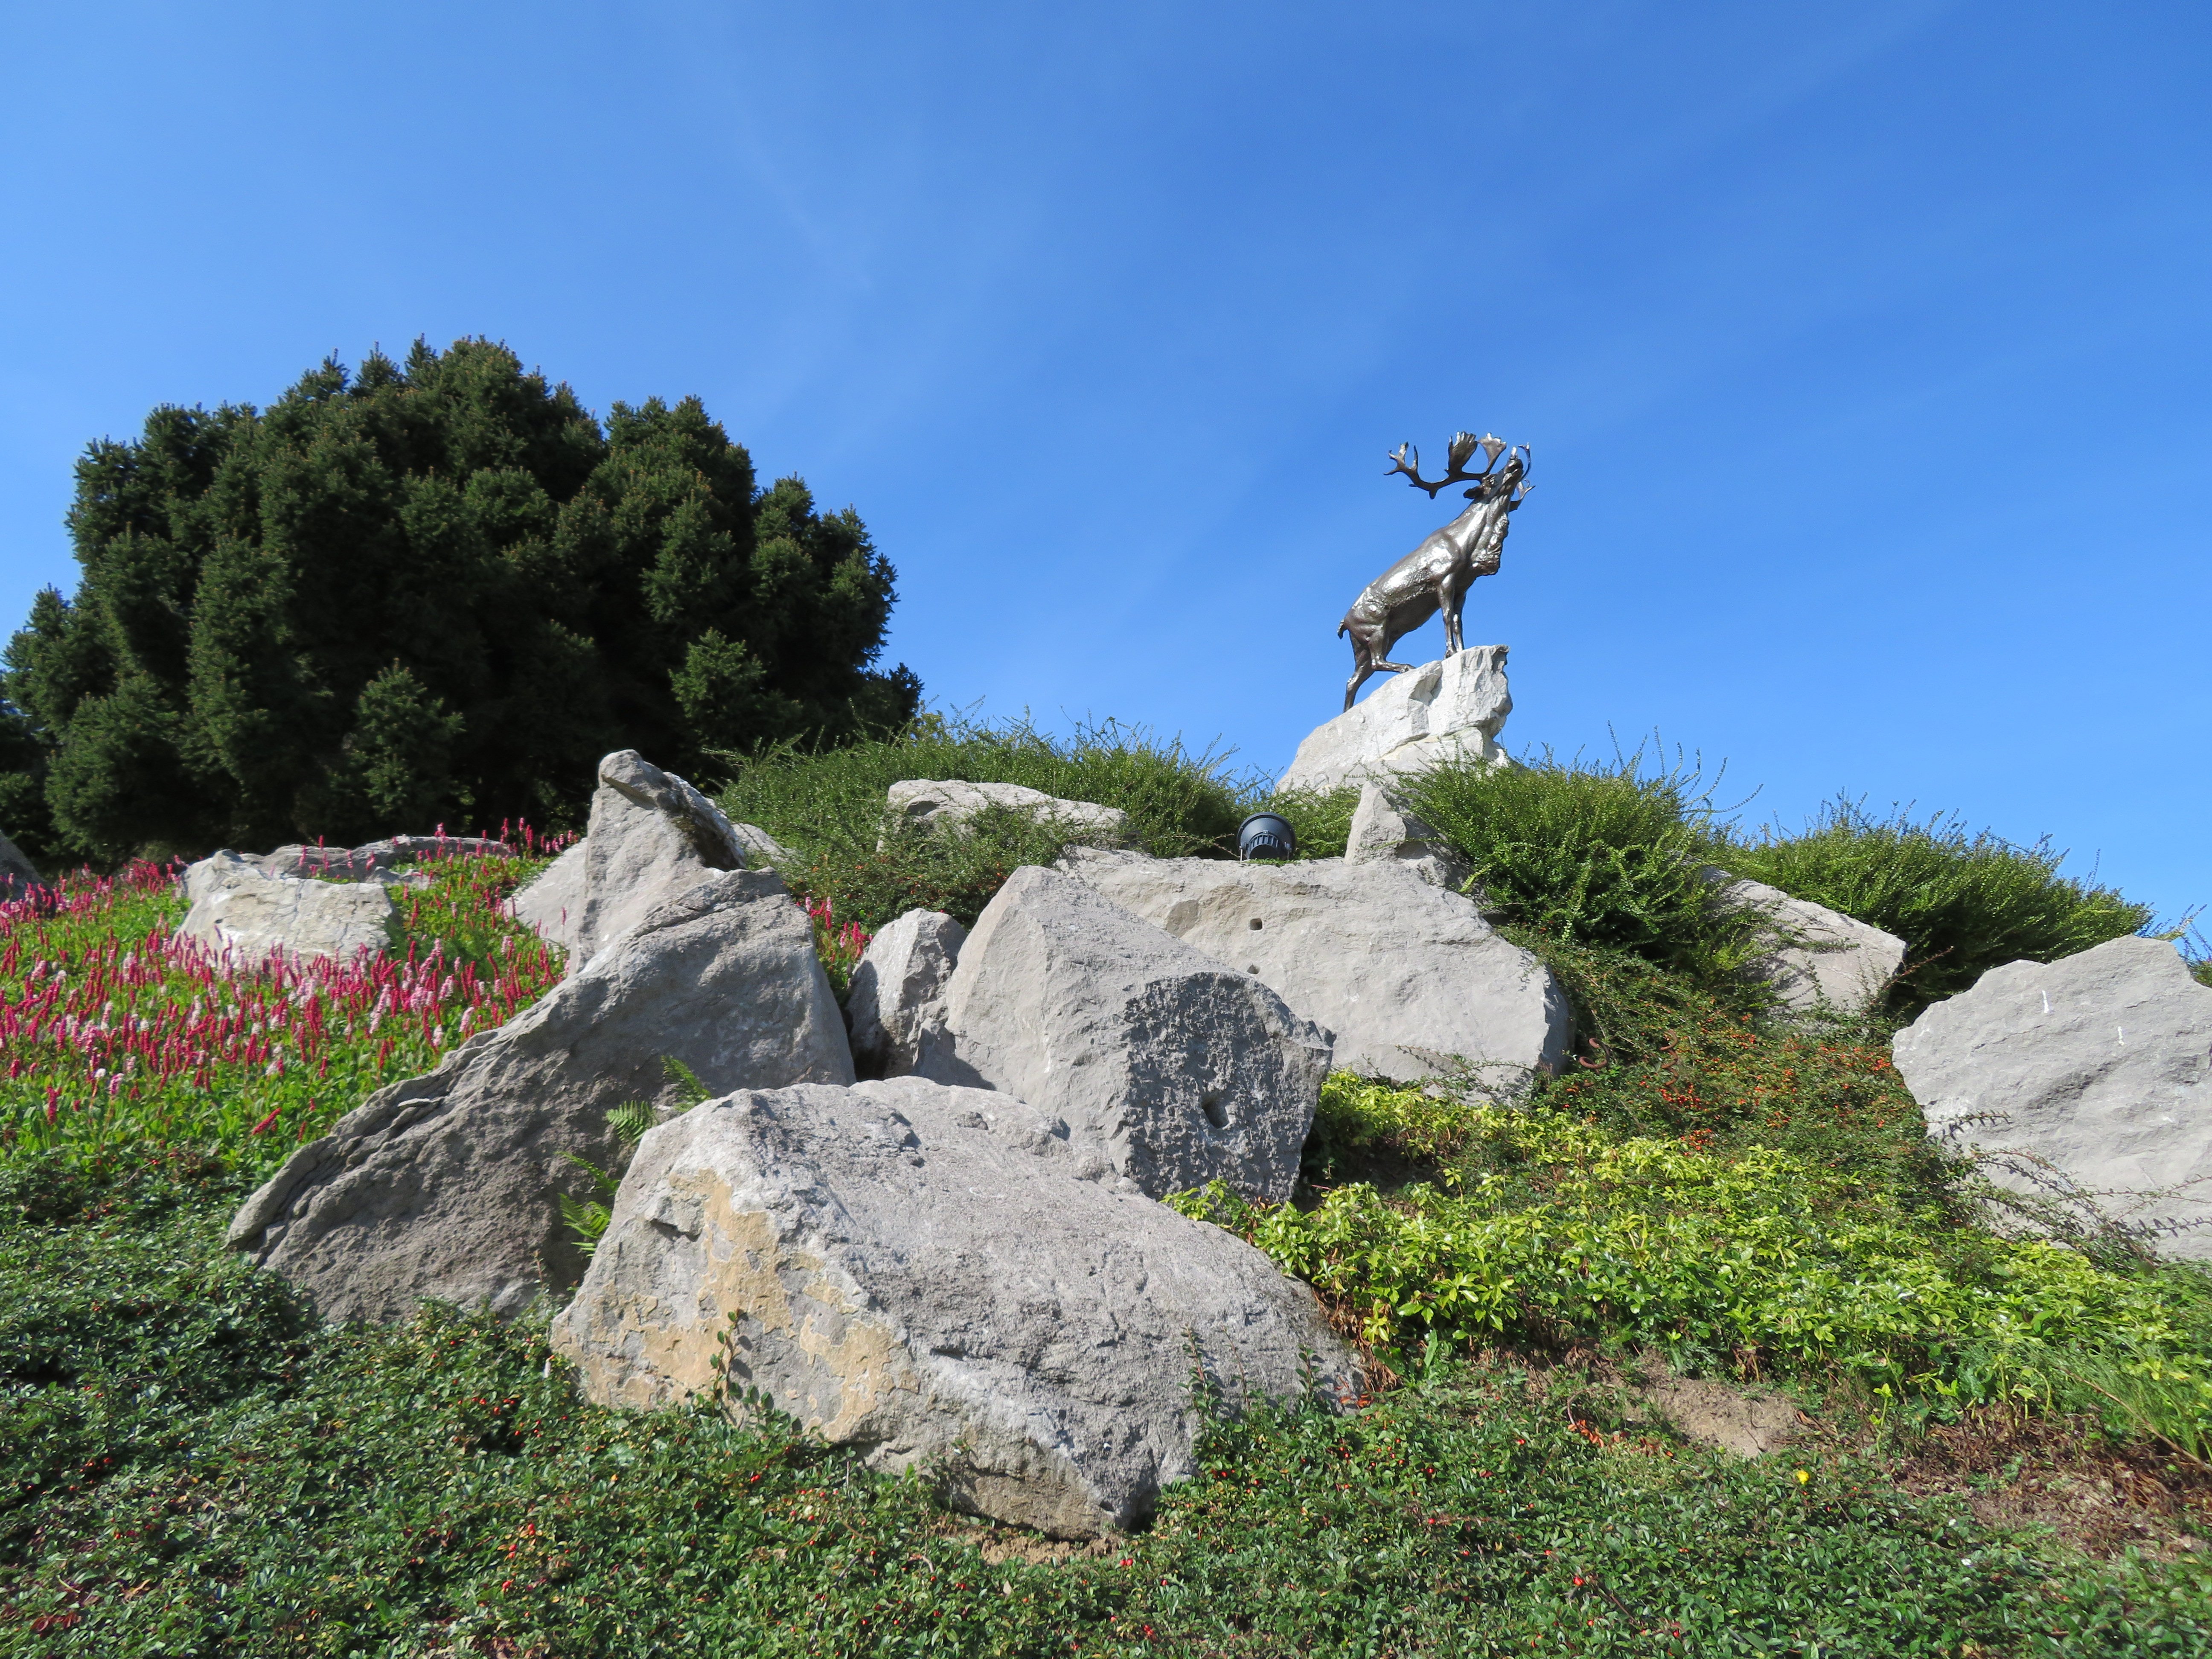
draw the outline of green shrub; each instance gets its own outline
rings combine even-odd
[[[561,826],[581,817],[598,756],[627,744],[689,773],[704,748],[894,730],[915,715],[921,688],[909,670],[874,668],[894,600],[894,574],[853,510],[823,514],[796,477],[761,486],[748,456],[694,399],[612,404],[603,423],[501,344],[465,338],[441,354],[419,340],[401,362],[373,350],[356,374],[327,359],[266,408],[155,409],[136,442],[94,441],[80,461],[69,523],[82,574],[73,600],[46,589],[6,646],[0,796],[30,817],[8,821],[40,860],[85,851],[113,863],[135,848],[253,847],[524,819]]]
[[[1710,974],[1740,960],[1747,927],[1740,915],[1714,905],[1701,872],[1706,862],[1708,803],[1690,770],[1647,771],[1640,751],[1607,764],[1544,758],[1521,766],[1441,765],[1407,779],[1401,798],[1468,863],[1493,915],[1567,944],[1626,951],[1670,966]]]
[[[1356,787],[1346,787],[1333,791],[1288,791],[1272,795],[1254,807],[1279,814],[1291,824],[1300,860],[1341,857],[1346,850],[1351,824],[1362,792]]]
[[[1561,1109],[1526,1111],[1381,1089],[1340,1076],[1328,1115],[1366,1117],[1376,1135],[1404,1138],[1427,1117],[1434,1146],[1461,1147],[1439,1179],[1387,1194],[1361,1182],[1334,1189],[1315,1209],[1250,1205],[1218,1184],[1175,1199],[1177,1208],[1238,1232],[1358,1316],[1368,1341],[1403,1347],[1432,1329],[1457,1342],[1590,1338],[1663,1346],[1698,1364],[1728,1357],[1818,1376],[1833,1370],[1926,1399],[1977,1403],[2027,1400],[2099,1411],[2110,1402],[2079,1385],[2080,1358],[2117,1356],[2160,1377],[2189,1421],[2212,1419],[2212,1278],[2192,1266],[2118,1273],[2045,1239],[2001,1239],[1874,1173],[1770,1146],[1714,1146],[1709,1131],[1672,1139],[1617,1133]]]
[[[1716,842],[1711,857],[1729,869],[1879,927],[1903,939],[1908,946],[1907,972],[1892,999],[1896,1012],[1907,1013],[1970,987],[1988,969],[2015,960],[2051,961],[2145,929],[2152,911],[2094,882],[2059,874],[2062,856],[2045,842],[2022,848],[1985,830],[1971,836],[1955,817],[1875,818],[1849,800],[1830,805],[1801,835]]]
[[[900,737],[820,751],[787,746],[756,758],[726,757],[737,769],[720,802],[733,819],[759,825],[797,854],[781,871],[795,890],[814,902],[829,902],[837,924],[855,923],[872,932],[911,907],[939,908],[969,924],[1014,867],[1052,862],[1066,846],[1095,838],[1000,808],[980,813],[959,831],[929,833],[886,821],[885,794],[890,784],[908,778],[1020,784],[1060,798],[1099,803],[1127,812],[1136,845],[1155,856],[1228,855],[1256,787],[1253,780],[1228,771],[1226,758],[1109,723],[1057,739],[1020,720],[993,724],[935,718]]]

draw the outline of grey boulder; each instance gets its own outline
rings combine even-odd
[[[586,1397],[602,1405],[647,1409],[718,1390],[757,1389],[805,1426],[881,1469],[919,1468],[942,1498],[963,1510],[1068,1538],[1129,1530],[1149,1516],[1161,1487],[1196,1473],[1194,1443],[1203,1425],[1194,1370],[1234,1410],[1254,1397],[1350,1393],[1356,1370],[1305,1288],[1238,1238],[1131,1193],[1085,1179],[1065,1124],[1012,1097],[902,1079],[844,1089],[807,1086],[740,1093],[699,1106],[647,1133],[623,1183],[611,1223],[574,1298],[554,1323],[554,1346],[580,1365]]]
[[[976,783],[957,781],[909,780],[893,783],[887,791],[887,807],[892,820],[934,831],[962,824],[989,807],[1011,810],[1105,845],[1124,845],[1129,838],[1128,817],[1122,811],[1097,804],[1060,799],[1024,786],[1003,783]]]
[[[2111,1218],[2173,1236],[2166,1252],[2177,1257],[2212,1260],[2212,989],[2197,982],[2170,943],[2130,936],[2047,964],[2021,961],[1987,972],[1971,989],[1935,1004],[1893,1038],[1893,1060],[1934,1133],[1991,1155],[1985,1166],[1994,1177],[2021,1191],[2050,1190],[2052,1169]]]
[[[1015,871],[979,918],[945,988],[944,1034],[926,1046],[918,1072],[940,1083],[1002,1090],[1066,1122],[1084,1153],[1154,1197],[1218,1179],[1246,1194],[1277,1202],[1289,1198],[1331,1054],[1328,1033],[1295,1014],[1267,984],[1188,945],[1063,872],[1027,866]]]
[[[581,969],[508,1024],[463,1042],[433,1073],[386,1087],[298,1152],[239,1210],[228,1242],[300,1286],[330,1319],[388,1321],[405,1316],[425,1297],[513,1316],[550,1284],[573,1283],[582,1263],[561,1221],[556,1194],[586,1195],[588,1180],[563,1154],[608,1164],[619,1152],[605,1115],[627,1101],[665,1097],[664,1056],[684,1063],[712,1091],[852,1080],[842,1024],[804,915],[773,872],[712,873],[647,915]]]
[[[1761,951],[1747,965],[1746,973],[1768,985],[1784,1008],[1796,1014],[1827,1009],[1847,1014],[1859,1014],[1880,1000],[1905,962],[1906,942],[1872,925],[1756,881],[1731,878],[1723,872],[1709,870],[1717,901],[1752,910],[1758,916]]]
[[[576,948],[581,935],[587,886],[589,850],[586,842],[579,840],[562,851],[552,863],[515,892],[510,903],[517,919],[569,953],[571,966],[580,966]]]
[[[948,914],[915,908],[903,914],[873,936],[852,975],[845,1006],[856,1073],[865,1079],[901,1075],[917,1070],[926,1046],[944,1031],[945,990],[968,931]]]
[[[1370,781],[1363,786],[1350,829],[1344,861],[1349,865],[1395,861],[1431,884],[1456,891],[1468,878],[1471,869],[1425,821],[1404,811],[1386,787]]]
[[[301,844],[283,846],[256,860],[264,873],[306,878],[318,877],[358,880],[381,878],[415,866],[463,858],[483,859],[515,857],[514,849],[497,839],[437,836],[398,836],[351,848]]]
[[[1359,704],[1310,732],[1276,787],[1279,790],[1322,792],[1419,770],[1441,763],[1502,764],[1507,759],[1496,741],[1513,707],[1504,671],[1508,647],[1474,647],[1392,677]]]
[[[586,837],[517,894],[514,902],[517,916],[567,950],[571,974],[655,908],[711,873],[746,868],[745,850],[734,826],[716,805],[687,781],[647,763],[634,750],[610,753],[600,761]]]
[[[1557,1071],[1571,1042],[1571,1010],[1561,988],[1540,961],[1493,931],[1474,899],[1434,886],[1407,862],[1320,860],[1278,864],[1155,859],[1073,848],[1060,867],[1120,906],[1223,963],[1255,976],[1279,994],[1297,1014],[1334,1033],[1334,1065],[1364,1075],[1404,1079],[1433,1074],[1462,1060],[1496,1094],[1517,1094],[1538,1071]]]
[[[0,902],[24,900],[42,890],[46,885],[34,867],[12,841],[3,834],[0,834]]]
[[[257,861],[225,850],[188,866],[179,882],[191,907],[179,929],[179,937],[194,939],[236,965],[255,965],[276,954],[299,960],[325,957],[349,962],[361,953],[380,954],[398,940],[400,919],[382,884],[289,878],[265,874]]]
[[[733,833],[745,857],[748,867],[783,867],[793,860],[795,855],[760,827],[746,823],[737,823],[732,825]]]

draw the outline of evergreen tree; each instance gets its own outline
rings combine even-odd
[[[834,742],[911,720],[921,688],[908,669],[875,670],[894,598],[894,573],[852,511],[823,514],[796,477],[757,488],[750,459],[695,399],[614,405],[605,425],[498,343],[465,339],[441,354],[418,341],[403,364],[374,353],[354,374],[327,360],[268,408],[155,409],[137,443],[96,442],[80,462],[70,526],[82,574],[74,599],[46,591],[8,647],[0,708],[0,823],[37,857],[245,847],[528,820],[547,828],[578,819],[600,753],[629,745],[681,770],[789,737]]]

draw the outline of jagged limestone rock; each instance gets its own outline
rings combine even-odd
[[[962,823],[993,806],[1012,810],[1110,845],[1125,845],[1130,835],[1127,815],[1119,809],[1088,802],[1061,799],[1022,785],[909,779],[891,784],[887,792],[887,807],[893,819],[934,831]]]
[[[562,852],[553,862],[515,893],[510,903],[517,919],[569,953],[570,967],[581,966],[576,947],[580,939],[587,888],[589,853],[586,842],[578,841]]]
[[[938,1082],[1002,1090],[1067,1121],[1077,1142],[1154,1197],[1218,1179],[1248,1194],[1279,1202],[1289,1197],[1331,1054],[1328,1032],[1294,1014],[1265,983],[1194,949],[1061,872],[1030,866],[1016,870],[978,919],[945,988],[944,1035],[926,1046],[919,1071]]]
[[[1434,1074],[1456,1059],[1468,1062],[1476,1078],[1501,1096],[1521,1092],[1536,1071],[1556,1071],[1565,1061],[1571,1032],[1571,1009],[1552,974],[1532,955],[1496,933],[1473,899],[1436,887],[1398,860],[1352,865],[1340,859],[1243,864],[1200,859],[1158,860],[1093,849],[1070,849],[1060,866],[1111,900],[1226,965],[1256,976],[1280,994],[1294,1012],[1334,1033],[1334,1065],[1367,1075],[1406,1080]]]
[[[46,886],[35,868],[15,844],[3,834],[0,834],[0,902],[15,902],[30,897]]]
[[[1501,765],[1507,759],[1496,741],[1513,707],[1504,671],[1506,646],[1474,647],[1393,676],[1358,705],[1314,730],[1302,743],[1277,789],[1324,792],[1347,785],[1382,781],[1448,760]]]
[[[1796,1014],[1826,1008],[1852,1016],[1863,1012],[1881,997],[1905,962],[1906,942],[1870,924],[1765,884],[1710,868],[1705,872],[1718,902],[1753,910],[1760,919],[1761,953],[1747,964],[1746,973],[1770,986],[1785,1008]]]
[[[1893,1054],[1902,1079],[1924,1112],[1930,1132],[1986,1153],[1985,1171],[2015,1190],[2047,1193],[2076,1188],[2108,1218],[2165,1232],[2163,1253],[2183,1259],[2212,1260],[2212,988],[2198,984],[2170,943],[2131,936],[2048,963],[2018,962],[1986,972],[1970,989],[1934,1004],[1893,1038]]]
[[[180,881],[191,907],[179,930],[179,936],[200,940],[236,965],[253,965],[277,953],[298,959],[324,957],[349,962],[363,951],[379,955],[398,940],[400,918],[382,884],[295,879],[267,875],[254,860],[224,850],[187,867]]]
[[[1351,865],[1389,861],[1402,865],[1431,884],[1456,891],[1470,875],[1469,867],[1425,822],[1404,811],[1384,785],[1364,783],[1349,831],[1344,861]]]
[[[1243,1241],[1109,1182],[1088,1180],[1065,1123],[1012,1097],[903,1078],[846,1089],[810,1086],[732,1094],[651,1130],[640,1146],[582,1285],[554,1325],[555,1346],[578,1364],[587,1398],[604,1405],[647,1409],[722,1388],[763,1390],[776,1408],[880,1469],[920,1468],[941,1496],[961,1509],[1069,1538],[1128,1530],[1148,1518],[1161,1487],[1195,1473],[1194,1369],[1232,1410],[1253,1397],[1352,1393],[1356,1368],[1323,1321],[1312,1293]]]
[[[572,1153],[605,1166],[619,1156],[606,1114],[629,1101],[668,1097],[664,1057],[683,1062],[711,1090],[852,1080],[849,1048],[807,918],[774,872],[711,872],[627,929],[586,966],[506,1025],[467,1039],[432,1073],[384,1088],[297,1153],[240,1209],[229,1242],[300,1286],[329,1319],[395,1321],[426,1297],[513,1316],[550,1285],[573,1283],[582,1265],[560,1217],[556,1194],[588,1195],[588,1178],[563,1156]]]
[[[783,867],[793,860],[794,854],[759,826],[745,823],[737,823],[732,826],[735,836],[745,856],[748,867]]]
[[[648,763],[635,750],[624,750],[605,756],[599,765],[586,836],[514,896],[517,916],[568,951],[570,975],[657,906],[694,884],[707,873],[747,868],[744,847],[734,826],[714,804],[684,778]]]
[[[906,912],[874,935],[852,975],[845,1010],[857,1073],[865,1079],[903,1075],[915,1071],[927,1045],[944,1030],[945,990],[968,931],[945,913],[915,908]]]
[[[433,836],[398,836],[350,848],[295,843],[281,847],[255,861],[264,873],[275,876],[364,880],[380,878],[425,863],[432,866],[455,858],[503,858],[515,856],[514,850],[500,841],[481,837]]]

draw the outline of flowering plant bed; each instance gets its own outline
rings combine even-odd
[[[404,941],[387,956],[240,963],[176,931],[186,911],[173,866],[137,863],[114,878],[69,877],[49,904],[21,902],[0,907],[0,1149],[96,1153],[144,1143],[197,1147],[246,1170],[264,1172],[383,1084],[430,1070],[450,1045],[507,1020],[561,977],[562,956],[507,914],[507,900],[546,860],[466,855],[430,864],[428,887],[396,889]]]

